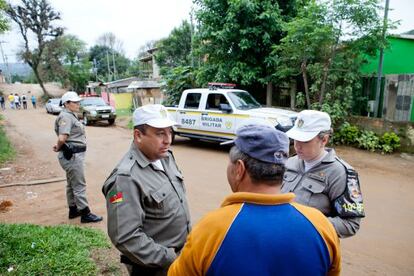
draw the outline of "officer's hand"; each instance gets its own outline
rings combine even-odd
[[[53,151],[56,152],[58,152],[59,151],[57,145],[54,145],[53,147]]]

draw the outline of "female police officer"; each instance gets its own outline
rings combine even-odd
[[[62,96],[61,101],[65,108],[60,113],[55,122],[55,132],[58,137],[57,142],[52,149],[56,152],[59,152],[58,156],[59,162],[62,167],[66,172],[67,183],[66,192],[67,200],[69,208],[69,219],[75,218],[81,216],[81,223],[98,222],[103,218],[94,214],[90,211],[86,197],[86,185],[84,173],[84,160],[86,148],[86,139],[84,127],[79,121],[76,114],[79,110],[80,98],[75,91],[69,91]]]
[[[334,150],[325,147],[332,132],[331,127],[331,121],[328,113],[312,110],[304,110],[298,114],[294,127],[285,134],[294,140],[294,145],[297,155],[288,159],[286,166],[286,170],[281,190],[283,193],[294,192],[296,196],[296,201],[302,204],[314,207],[324,213],[332,223],[339,237],[343,238],[352,236],[357,232],[360,226],[360,220],[364,215],[364,207],[357,173],[351,166],[341,159],[337,157]]]

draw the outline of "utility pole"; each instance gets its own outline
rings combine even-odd
[[[93,61],[93,69],[95,76],[95,81],[99,80],[97,78],[97,69],[96,58],[94,58]]]
[[[5,65],[6,72],[4,74],[5,79],[7,83],[11,83],[12,81],[11,74],[8,62],[7,55],[5,55],[3,50],[2,43],[8,43],[4,41],[0,41],[0,48],[3,61],[3,62]]]
[[[115,61],[114,55],[114,51],[112,49],[112,54],[113,68],[114,68],[113,70],[114,76],[114,80],[118,79],[117,78],[117,73]]]
[[[378,69],[376,87],[376,95],[374,107],[374,117],[378,117],[379,102],[380,98],[381,82],[382,78],[383,62],[383,52],[384,48],[381,44],[380,51],[379,62]],[[382,40],[385,41],[386,32],[387,26],[387,22],[389,6],[389,0],[386,0],[385,7],[383,25],[382,36]]]
[[[191,38],[190,41],[191,45],[190,46],[191,51],[190,49],[191,60],[191,67],[194,68],[194,64],[193,47],[193,35],[194,31],[193,26],[193,8],[192,6],[190,13],[190,34]]]
[[[106,51],[107,65],[108,82],[112,81],[111,80],[111,75],[109,62],[109,58],[108,51]]]

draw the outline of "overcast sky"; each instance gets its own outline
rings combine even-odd
[[[54,9],[60,12],[62,17],[60,24],[66,28],[66,33],[75,35],[82,40],[87,43],[89,47],[94,45],[98,37],[105,32],[112,32],[122,41],[126,55],[131,59],[135,57],[140,46],[144,45],[147,41],[160,39],[167,36],[173,28],[179,26],[183,20],[188,19],[192,4],[192,0],[75,0],[49,0]],[[401,33],[414,29],[414,0],[390,0],[390,7],[389,18],[393,20],[401,20],[400,25],[394,33]],[[0,40],[5,42],[3,45],[4,52],[8,57],[9,62],[14,62],[15,58],[16,50],[22,42],[20,35],[17,30],[17,27],[13,25],[13,29],[4,35],[0,35]],[[17,0],[8,1],[15,4],[20,1]],[[0,59],[0,64],[4,61]]]

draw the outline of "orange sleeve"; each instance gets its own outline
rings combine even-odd
[[[238,213],[241,208],[242,204],[235,204],[223,207],[208,214],[195,226],[187,238],[184,248],[179,256],[170,267],[168,273],[169,276],[196,275],[205,275],[207,272],[215,256],[225,237],[227,232]]]

